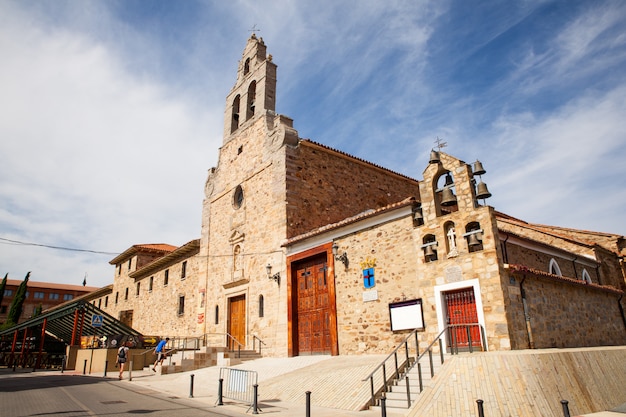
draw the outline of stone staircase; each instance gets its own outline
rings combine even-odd
[[[170,374],[190,371],[215,366],[226,367],[236,365],[246,361],[257,359],[262,357],[259,353],[253,350],[231,351],[225,347],[217,347],[211,346],[198,349],[179,350],[170,356],[164,361],[163,366],[157,366],[157,372],[161,374]]]
[[[406,414],[407,410],[418,400],[422,390],[433,385],[437,380],[437,376],[439,372],[445,365],[445,361],[448,355],[444,355],[444,362],[442,365],[440,354],[433,355],[431,370],[431,363],[428,356],[421,360],[419,366],[416,363],[406,374],[402,375],[388,387],[389,391],[385,393],[385,402],[387,413],[396,414]],[[380,405],[369,407],[373,410],[380,410]],[[407,377],[409,387],[407,396]],[[420,388],[420,372],[421,374],[421,389]]]

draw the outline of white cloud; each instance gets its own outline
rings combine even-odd
[[[626,87],[619,87],[605,94],[589,94],[570,103],[557,112],[544,117],[526,114],[501,117],[494,125],[494,134],[498,139],[498,147],[486,150],[487,158],[492,161],[492,169],[485,179],[494,195],[492,204],[500,210],[528,221],[570,227],[626,234],[625,222],[614,223],[621,217],[619,213],[626,204],[626,166],[622,160],[626,147],[626,121],[623,116],[626,112]]]
[[[3,52],[3,64],[0,68],[0,112],[4,115],[0,120],[0,153],[6,157],[0,167],[1,185],[0,229],[6,238],[68,247],[121,252],[134,243],[166,242],[179,245],[199,236],[203,184],[207,168],[214,165],[220,140],[222,104],[210,117],[210,108],[196,108],[194,100],[151,79],[130,74],[109,48],[77,33],[61,30],[42,31],[19,20],[17,15],[13,24],[0,28],[0,48]],[[104,285],[111,281],[113,271],[107,262],[111,257],[60,254],[39,248],[3,244],[0,265],[15,278],[33,269],[33,280],[70,282],[77,277],[66,277],[67,272],[84,269],[90,274],[90,285]],[[51,276],[40,276],[37,267],[48,272]]]

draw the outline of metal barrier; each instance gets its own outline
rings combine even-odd
[[[256,371],[243,370],[230,368],[220,368],[220,375],[221,397],[243,402],[246,404],[251,406],[255,404],[256,400],[255,395],[255,386],[257,386],[258,375]]]

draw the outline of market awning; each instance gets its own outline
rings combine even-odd
[[[45,323],[45,332],[68,344],[76,344],[80,342],[80,337],[95,335],[108,337],[116,335],[142,336],[139,332],[121,322],[97,307],[83,300],[75,300],[48,311],[41,315],[0,332],[0,336],[11,334],[26,329],[32,330],[40,328]]]

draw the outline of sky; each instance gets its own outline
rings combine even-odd
[[[626,235],[626,1],[529,0],[509,1],[421,0],[311,0],[205,0],[0,0],[0,275],[19,280],[32,270],[31,280],[81,285],[86,276],[89,287],[112,284],[115,269],[108,261],[134,244],[163,243],[179,246],[200,237],[203,191],[208,169],[215,166],[222,140],[225,99],[235,82],[238,63],[252,30],[263,39],[278,68],[276,111],[292,118],[299,135],[420,180],[437,138],[447,144],[443,151],[470,163],[480,159],[487,173],[481,177],[493,195],[486,203],[500,211],[529,222]]]

